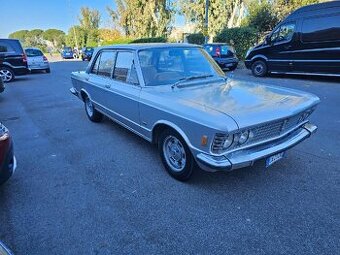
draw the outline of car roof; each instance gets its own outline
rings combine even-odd
[[[315,11],[325,9],[331,8],[340,7],[340,1],[330,1],[328,2],[320,3],[304,6],[298,9],[293,12],[288,16],[287,15],[287,19],[290,18],[296,18],[294,17],[303,14],[301,13],[306,13],[311,11]]]
[[[27,50],[32,49],[33,50],[37,50],[41,51],[41,49],[33,47],[28,47],[23,50]]]
[[[201,47],[201,46],[193,44],[183,43],[134,43],[130,44],[124,44],[114,45],[99,47],[99,49],[111,49],[113,48],[118,49],[122,49],[139,50],[144,49],[163,48],[177,48],[181,47],[192,48],[196,48]]]
[[[231,45],[227,43],[207,43],[203,45],[205,46],[209,46],[212,45],[210,46],[218,45],[216,46],[220,45],[224,45],[229,46]]]

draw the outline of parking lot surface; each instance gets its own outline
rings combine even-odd
[[[99,124],[90,122],[87,118],[81,101],[69,93],[71,71],[84,70],[86,63],[74,61],[51,62],[51,74],[36,74],[24,76],[7,85],[6,92],[0,95],[0,119],[10,130],[13,135],[18,166],[16,173],[6,184],[0,187],[0,238],[17,254],[336,254],[340,249],[339,189],[340,177],[340,80],[332,78],[313,78],[293,76],[274,76],[267,78],[254,78],[248,70],[239,69],[234,72],[233,79],[248,80],[309,91],[319,96],[322,102],[312,117],[312,122],[319,126],[318,132],[311,138],[287,152],[286,158],[265,169],[263,162],[258,162],[255,166],[226,173],[206,173],[198,170],[189,182],[181,183],[169,177],[162,165],[156,148],[142,139],[107,119]]]

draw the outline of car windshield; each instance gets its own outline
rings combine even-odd
[[[43,54],[40,50],[36,49],[26,49],[25,52],[27,56],[28,57],[32,57],[43,56]]]
[[[87,48],[86,47],[85,52],[93,52],[94,49],[92,48]]]
[[[202,48],[186,47],[178,47],[174,48],[157,48],[138,51],[139,60],[146,86],[171,85],[183,81],[193,80],[192,77],[199,79],[204,79],[210,77],[224,77],[224,74],[221,70],[206,52]]]
[[[64,50],[64,52],[72,52],[72,48],[70,47],[65,47]]]

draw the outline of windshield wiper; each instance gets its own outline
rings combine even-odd
[[[178,87],[179,84],[183,82],[197,79],[201,79],[215,76],[211,74],[205,74],[207,75],[202,75],[190,76],[179,79],[178,81],[171,85],[171,87],[172,89],[176,87]]]

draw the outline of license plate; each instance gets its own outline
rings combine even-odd
[[[284,157],[284,152],[282,152],[271,156],[266,159],[266,167],[268,167]]]

